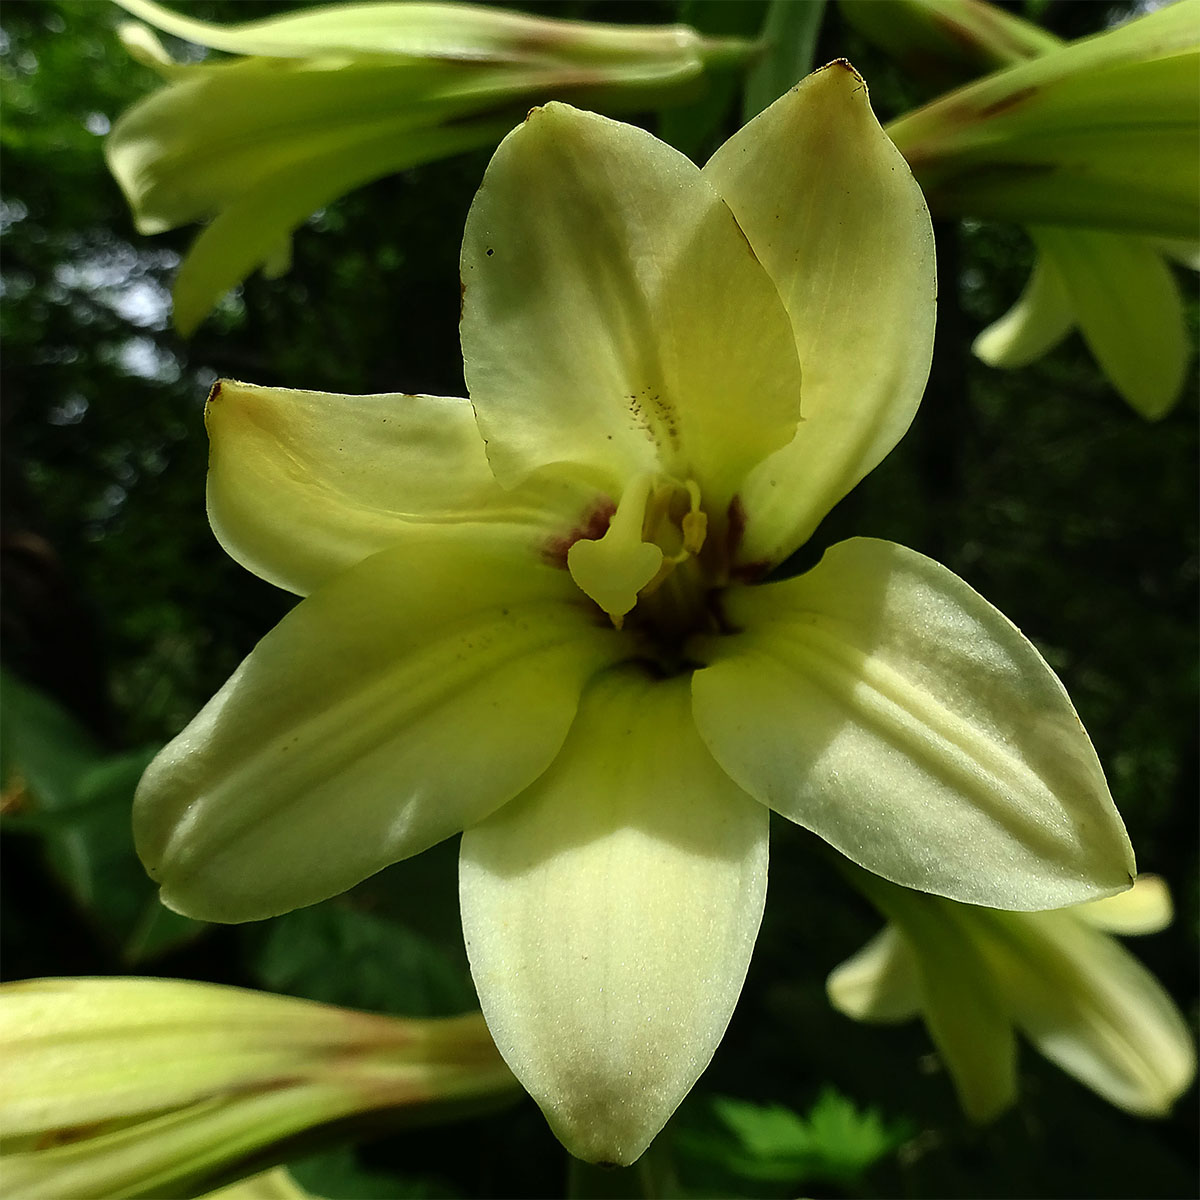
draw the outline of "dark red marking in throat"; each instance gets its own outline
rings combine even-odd
[[[579,540],[596,540],[602,537],[609,528],[612,518],[616,511],[616,504],[610,499],[606,497],[593,505],[584,515],[580,523],[564,536],[549,537],[542,550],[542,559],[551,565],[566,569],[569,549]]]

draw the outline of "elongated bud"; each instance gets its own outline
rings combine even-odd
[[[1200,150],[1200,0],[1183,0],[1116,28],[1012,66],[948,94],[890,124],[886,130],[907,159],[935,214],[1048,225],[1111,229],[1169,238],[1195,238]]]
[[[706,39],[690,27],[613,25],[537,17],[471,4],[393,3],[335,5],[226,26],[195,20],[147,0],[119,0],[127,11],[165,32],[242,58],[229,62],[177,65],[146,26],[123,26],[120,37],[131,54],[163,75],[168,85],[133,106],[117,121],[105,146],[109,168],[125,194],[140,233],[152,234],[195,221],[212,220],[182,263],[174,291],[176,325],[186,334],[195,329],[225,291],[259,268],[284,265],[289,235],[313,212],[372,179],[498,142],[536,104],[558,97],[609,113],[659,107],[694,92],[709,66],[746,60],[755,47],[742,39]]]
[[[167,979],[38,979],[0,987],[0,1060],[4,1062],[0,1110],[5,1195],[12,1200],[66,1197],[147,1197],[197,1191],[270,1161],[271,1148],[289,1137],[339,1121],[385,1112],[392,1119],[450,1119],[517,1092],[479,1014],[436,1020],[396,1019],[236,988]]]

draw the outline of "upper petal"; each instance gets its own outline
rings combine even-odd
[[[729,204],[756,253],[775,282],[791,320],[803,373],[802,422],[790,444],[760,465],[741,494],[749,520],[745,534],[745,559],[776,562],[805,540],[828,510],[887,454],[909,426],[925,386],[932,354],[936,292],[933,233],[924,200],[906,164],[873,117],[863,80],[841,60],[814,73],[735,134],[705,166],[704,173]]]
[[[1120,890],[1133,881],[1133,853],[1093,749],[1061,684],[1035,649],[1007,619],[949,571],[919,554],[886,542],[858,538],[832,547],[818,566],[799,578],[729,593],[726,616],[742,633],[712,640],[703,648],[711,665],[694,675],[696,723],[716,759],[752,795],[823,837],[853,861],[898,884],[994,908],[1031,909],[1061,906]]]
[[[660,470],[700,481],[708,501],[719,508],[733,496],[748,468],[791,438],[799,413],[799,369],[790,329],[776,291],[719,195],[688,159],[642,130],[554,102],[534,111],[497,149],[468,217],[462,255],[464,302],[461,330],[468,385],[493,468],[503,483],[515,484],[541,464],[564,461],[588,464],[615,485],[643,472]]]
[[[148,768],[135,798],[134,825],[138,850],[169,906],[205,920],[256,920],[325,898],[483,817],[526,787],[550,762],[566,737],[584,681],[618,652],[613,633],[566,595],[577,595],[565,573],[506,553],[483,531],[459,527],[371,557],[321,587],[266,636],[217,695]]]
[[[325,579],[383,549],[429,536],[447,537],[447,525],[463,526],[468,537],[486,535],[534,561],[548,538],[565,535],[584,514],[596,492],[560,472],[552,478],[541,476],[508,493],[500,487],[489,469],[470,403],[463,399],[408,395],[349,396],[270,388],[223,380],[214,388],[205,412],[211,447],[207,492],[209,517],[220,543],[236,560],[268,581],[303,595]]]
[[[460,883],[465,938],[484,1014],[502,1055],[543,1109],[555,1132],[574,1155],[588,1160],[630,1163],[640,1155],[707,1065],[726,1027],[742,985],[764,906],[767,864],[767,814],[724,775],[701,743],[691,719],[686,680],[654,681],[625,671],[598,678],[585,696],[570,735],[554,765],[521,798],[463,835]]]

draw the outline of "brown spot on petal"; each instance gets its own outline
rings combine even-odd
[[[616,505],[609,497],[604,497],[587,510],[580,522],[566,536],[557,536],[549,538],[542,548],[542,559],[551,565],[566,569],[569,549],[579,540],[596,540],[602,537],[607,530],[616,511]]]
[[[745,531],[747,519],[744,505],[739,496],[735,495],[729,505],[727,512],[726,539],[726,550],[727,560],[731,562],[735,559]]]
[[[768,574],[772,566],[771,562],[766,560],[739,564],[733,567],[730,572],[731,579],[743,583],[756,583]]]
[[[842,70],[847,72],[853,76],[859,83],[865,84],[865,81],[861,75],[846,58],[840,57],[831,61],[820,68],[814,74],[821,71],[832,70]]]
[[[1012,93],[978,110],[978,117],[983,118],[995,116],[1020,106],[1038,93],[1040,89],[1036,86],[1029,86]]]
[[[32,1145],[34,1151],[48,1150],[58,1146],[64,1146],[91,1138],[105,1131],[110,1122],[100,1121],[87,1124],[63,1128],[48,1130],[37,1136]]]

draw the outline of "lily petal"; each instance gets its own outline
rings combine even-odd
[[[988,365],[999,368],[1018,368],[1028,365],[1052,349],[1067,336],[1074,325],[1074,313],[1066,287],[1053,257],[1038,253],[1030,279],[1014,306],[1003,316],[981,332],[972,345],[972,352]]]
[[[1189,352],[1189,342],[1179,290],[1169,268],[1151,243],[1133,237],[1094,231],[1042,228],[1030,230],[1042,253],[1052,259],[1062,279],[1084,338],[1103,370],[1123,397],[1143,416],[1151,419],[1163,416],[1181,394]]]
[[[856,1020],[874,1023],[899,1023],[920,1015],[923,1006],[915,959],[905,940],[892,925],[887,925],[851,957],[834,969],[827,978],[826,991],[833,1008]]]
[[[209,518],[219,541],[232,557],[262,578],[303,596],[328,578],[385,548],[419,538],[456,536],[450,522],[471,538],[483,533],[514,546],[531,562],[550,539],[565,536],[595,500],[595,491],[559,472],[549,479],[539,475],[511,492],[501,489],[490,470],[470,403],[463,399],[409,395],[350,396],[262,387],[231,381],[217,383],[206,407],[206,423],[212,444],[207,489]]]
[[[1154,238],[1148,240],[1154,249],[1189,269],[1195,271],[1200,271],[1200,241],[1193,239]]]
[[[799,415],[799,367],[788,320],[776,292],[724,203],[690,160],[643,131],[557,102],[535,110],[497,149],[467,218],[462,257],[464,296],[462,335],[467,381],[493,469],[503,484],[513,485],[543,464],[564,461],[592,466],[614,485],[647,472],[663,471],[700,482],[709,505],[719,509],[730,500],[750,466],[792,438]]]
[[[691,719],[686,680],[654,681],[623,671],[597,679],[581,703],[579,718],[555,764],[519,800],[463,835],[460,884],[465,939],[485,1017],[503,1057],[543,1109],[558,1138],[579,1158],[627,1164],[639,1156],[707,1065],[726,1027],[742,985],[764,905],[767,865],[767,814],[721,772],[700,741]]]
[[[612,631],[593,623],[565,572],[506,554],[485,529],[457,529],[375,555],[331,580],[291,612],[257,647],[203,711],[149,766],[135,797],[134,826],[139,853],[170,907],[209,921],[244,921],[273,915],[337,894],[390,863],[414,854],[488,814],[529,785],[550,764],[568,731],[584,681],[616,654]]]
[[[925,385],[932,355],[936,289],[933,234],[925,203],[906,163],[879,126],[871,110],[865,84],[850,65],[840,60],[814,73],[734,135],[705,166],[704,173],[729,204],[760,260],[776,283],[791,320],[803,372],[802,421],[793,440],[755,470],[741,493],[748,519],[744,545],[744,560],[778,562],[805,540],[830,508],[887,455],[911,423]]]
[[[921,1015],[952,1077],[964,1111],[975,1121],[988,1122],[1012,1105],[1017,1096],[1017,1046],[1013,1020],[995,981],[992,966],[979,942],[975,907],[954,904],[924,893],[896,887],[875,876],[847,866],[843,868],[850,879],[891,922],[875,941],[892,937],[908,958],[907,968],[915,977]]]
[[[1156,979],[1119,943],[1066,912],[1028,915],[996,914],[988,930],[991,947],[1002,966],[1005,999],[1020,1028],[1046,1057],[1117,1106],[1143,1116],[1163,1115],[1193,1077],[1197,1068],[1192,1034],[1175,1005]]]
[[[180,268],[172,291],[175,324],[183,336],[190,336],[225,292],[258,268],[270,269],[281,245],[309,215],[346,192],[382,176],[440,158],[494,143],[510,125],[510,121],[481,118],[446,127],[411,129],[403,120],[383,125],[357,137],[347,133],[342,141],[321,154],[310,142],[310,155],[304,161],[283,167],[237,196],[197,237]]]
[[[728,593],[726,619],[744,633],[711,639],[697,649],[708,665],[693,681],[696,722],[715,758],[741,786],[780,813],[819,834],[854,862],[898,884],[972,903],[1019,910],[1062,906],[1124,889],[1133,880],[1134,856],[1093,749],[1061,684],[1035,649],[1007,619],[944,567],[910,550],[874,539],[854,539],[831,548],[817,568],[798,578]]]
[[[1130,936],[1150,934],[1163,930],[1171,924],[1174,914],[1173,903],[1168,885],[1162,877],[1151,874],[1140,874],[1129,891],[1077,906],[1072,911],[1075,916],[1096,928],[1108,933]]]

